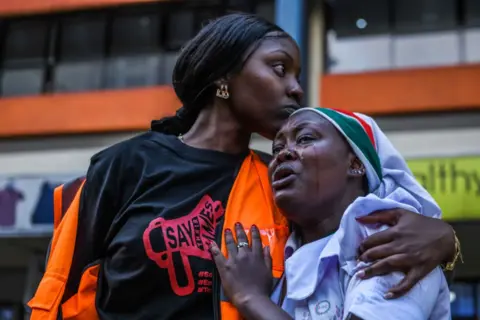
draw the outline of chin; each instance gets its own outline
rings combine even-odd
[[[274,201],[277,206],[288,219],[290,219],[290,216],[295,215],[296,209],[300,204],[299,198],[294,191],[295,190],[291,190],[285,189],[287,190],[280,190],[274,194]]]
[[[281,128],[284,122],[283,120],[281,121],[275,121],[274,119],[270,119],[271,122],[263,126],[263,130],[256,132],[260,135],[265,138],[269,140],[273,140],[275,137],[277,133]]]

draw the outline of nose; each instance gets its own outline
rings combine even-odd
[[[298,153],[293,149],[286,147],[288,148],[285,148],[278,154],[277,159],[278,162],[281,163],[289,161],[293,161],[298,159]]]
[[[287,93],[289,97],[293,99],[299,104],[301,104],[303,99],[304,93],[304,92],[299,82],[296,78],[294,78],[288,88],[288,89]]]

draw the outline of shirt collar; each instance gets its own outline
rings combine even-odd
[[[304,300],[313,294],[318,284],[323,279],[325,268],[321,265],[326,265],[326,262],[333,258],[338,257],[340,252],[340,247],[337,235],[337,232],[331,235],[305,245],[301,245],[300,239],[294,231],[288,239],[285,248],[285,273],[287,280],[287,298],[294,300]]]

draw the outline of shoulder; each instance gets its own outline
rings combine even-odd
[[[136,156],[141,152],[150,150],[161,149],[162,144],[165,148],[168,144],[168,137],[161,133],[150,131],[139,134],[129,139],[119,142],[104,149],[95,154],[91,158],[91,165],[103,164],[124,163]]]
[[[93,155],[90,160],[90,164],[87,173],[87,180],[96,180],[113,179],[118,181],[121,176],[134,174],[142,170],[141,168],[145,166],[149,161],[149,159],[155,158],[159,159],[163,158],[161,151],[167,149],[172,138],[160,133],[149,131],[110,146]]]

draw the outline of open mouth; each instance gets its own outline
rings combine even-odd
[[[274,172],[272,176],[272,188],[276,190],[280,189],[284,187],[285,187],[292,182],[295,177],[295,172],[290,166],[286,165],[280,165]]]

